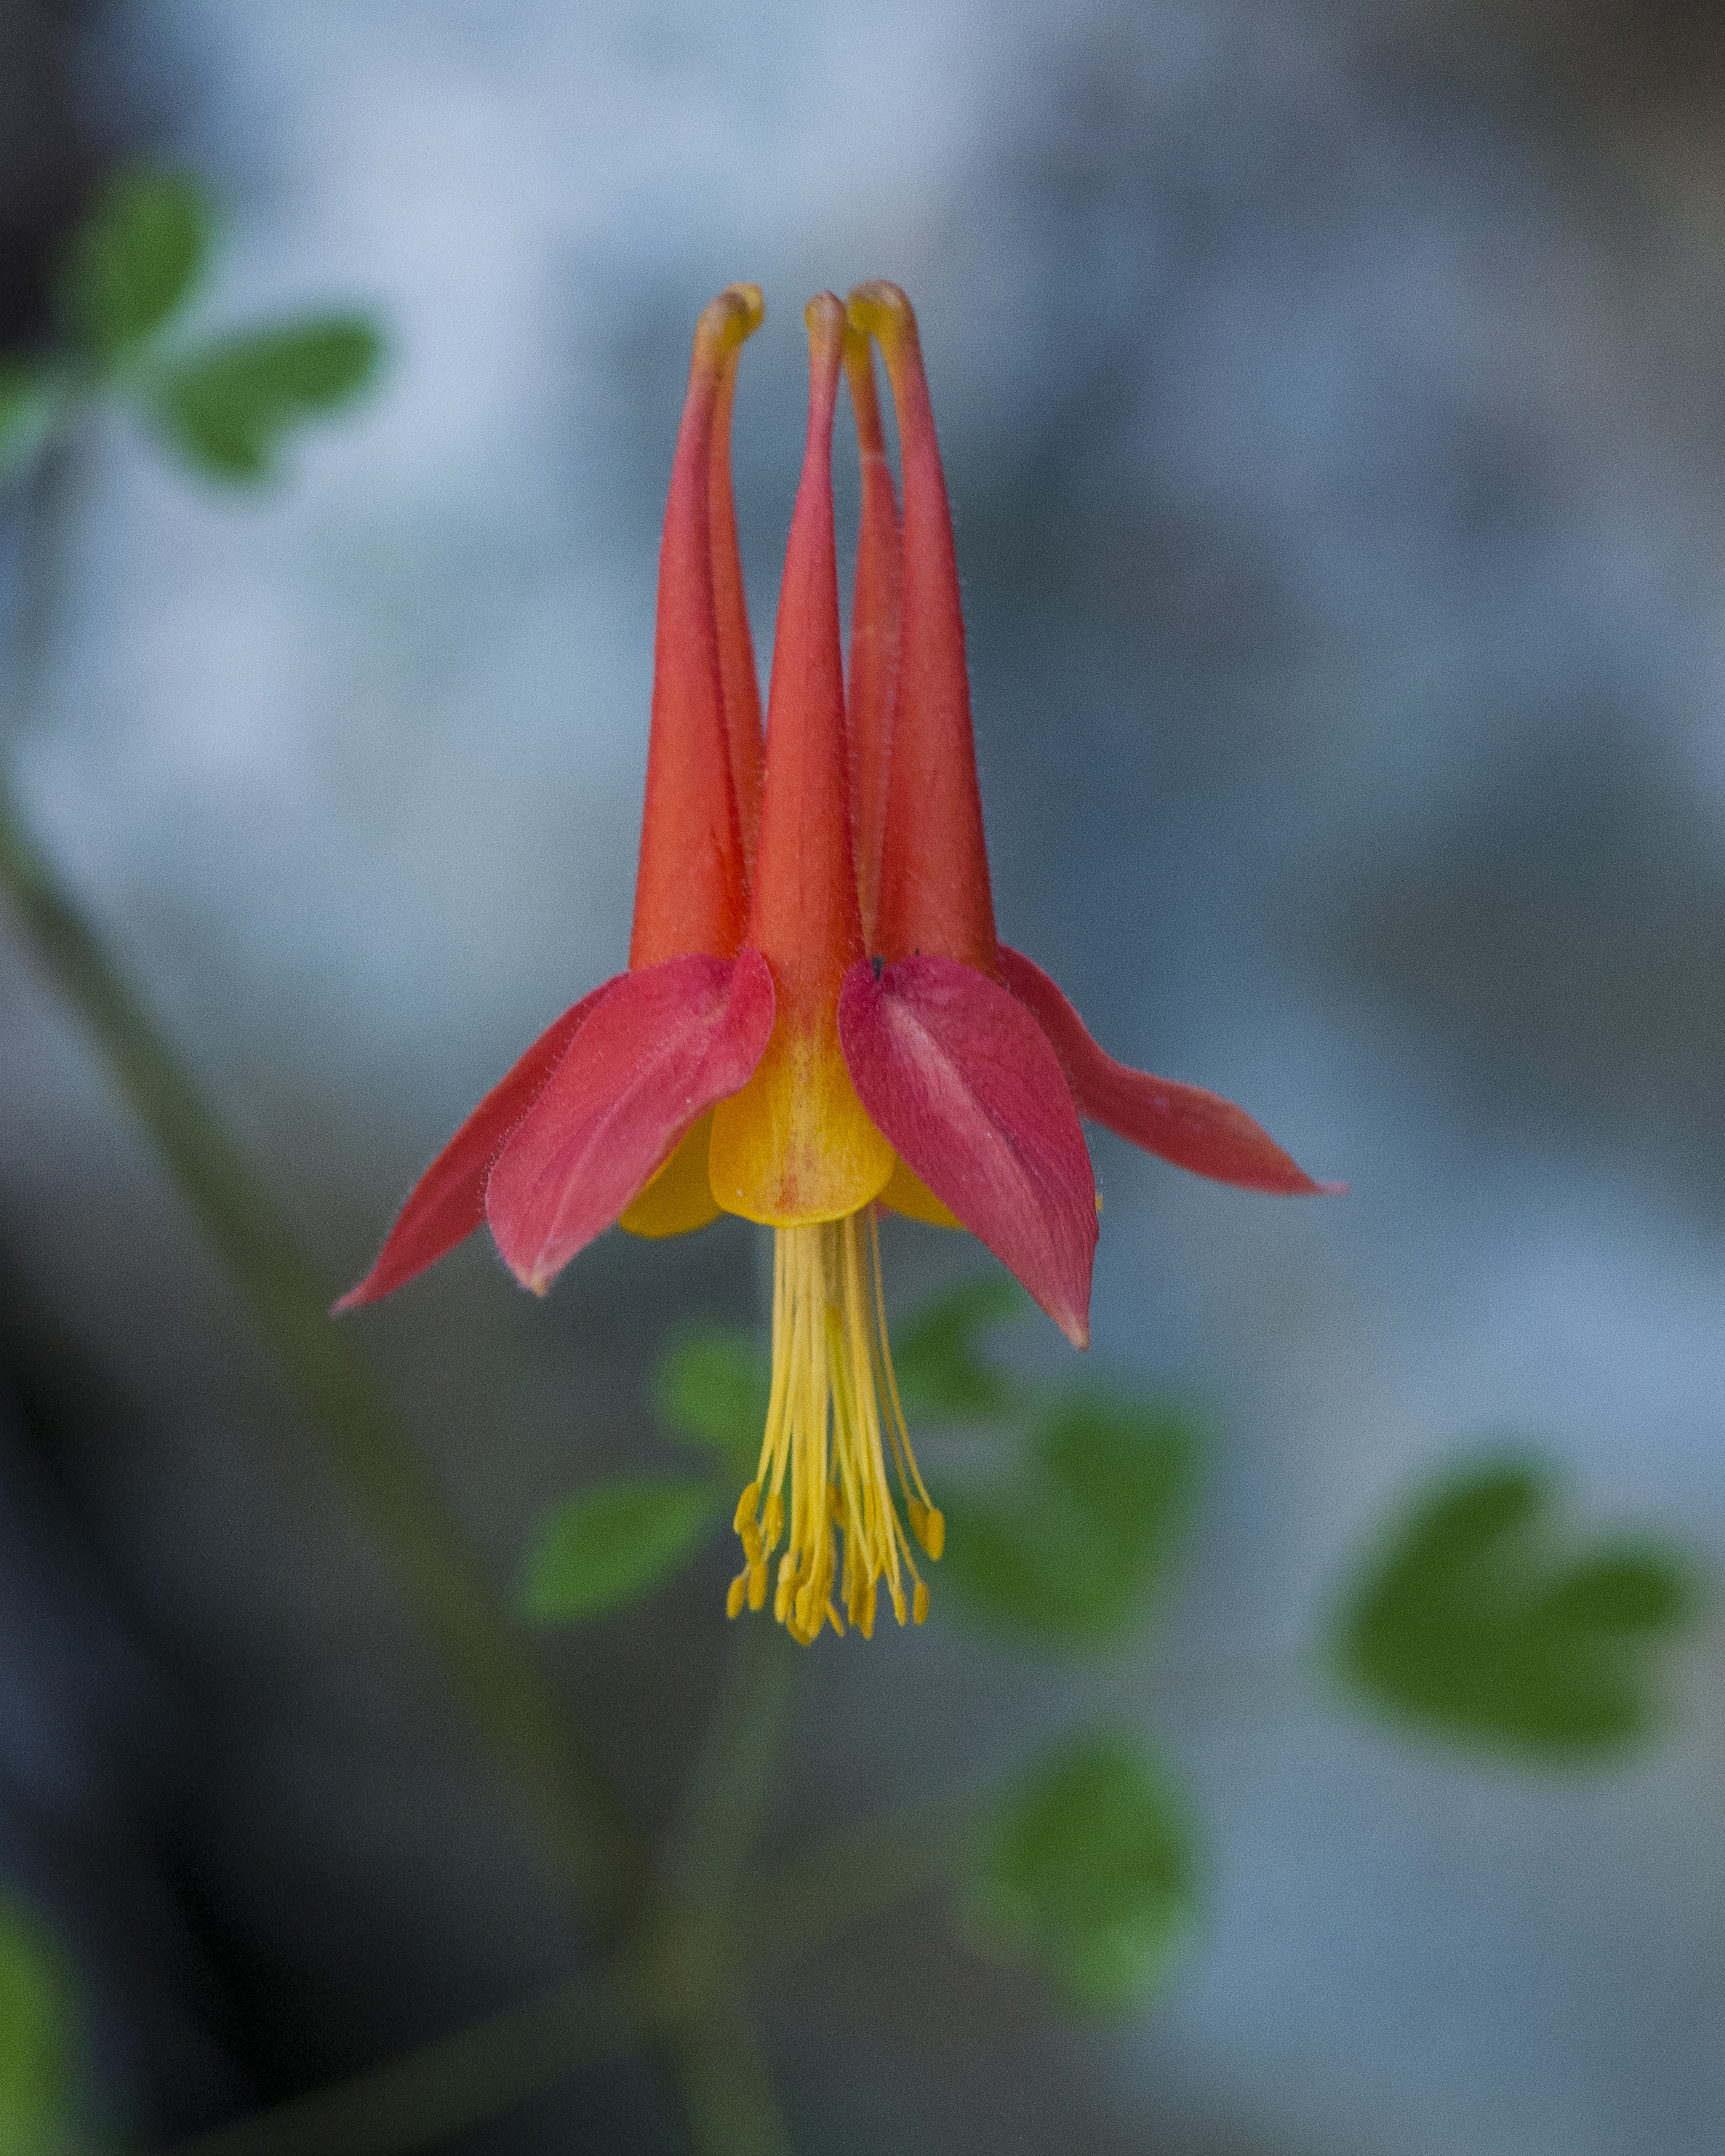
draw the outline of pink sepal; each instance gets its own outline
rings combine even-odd
[[[675,957],[617,979],[497,1161],[486,1185],[485,1212],[501,1255],[523,1284],[540,1293],[578,1250],[615,1220],[706,1110],[745,1084],[763,1053],[774,1019],[772,973],[758,952],[745,949],[733,963],[701,954]]]
[[[333,1315],[380,1299],[412,1279],[484,1222],[485,1182],[493,1163],[554,1072],[576,1034],[622,976],[599,986],[562,1014],[475,1107],[423,1175],[409,1195],[371,1272],[331,1306]]]
[[[1006,986],[1034,1018],[1060,1058],[1079,1113],[1175,1165],[1212,1179],[1271,1194],[1338,1194],[1346,1184],[1315,1183],[1246,1112],[1217,1094],[1136,1070],[1112,1059],[1099,1046],[1057,984],[1029,959],[1003,944],[998,952]]]
[[[870,1117],[912,1171],[1021,1281],[1076,1347],[1087,1347],[1091,1276],[1097,1231],[1094,1179],[1080,1126],[1058,1060],[1035,1021],[1004,988],[957,960],[924,954],[886,967],[877,981],[869,963],[852,967],[841,988],[837,1014],[840,1041],[852,1081]]]

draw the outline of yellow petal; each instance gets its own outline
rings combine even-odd
[[[863,1108],[850,1081],[834,1031],[795,1034],[781,1023],[749,1083],[715,1108],[709,1165],[711,1194],[721,1209],[765,1224],[788,1228],[845,1218],[875,1198],[891,1177],[896,1156]]]
[[[717,1217],[720,1209],[712,1196],[706,1164],[714,1113],[710,1110],[685,1135],[671,1154],[619,1217],[621,1224],[627,1231],[645,1239],[664,1239],[702,1228]]]
[[[901,1158],[896,1158],[891,1176],[880,1194],[880,1203],[900,1214],[941,1227],[963,1230],[964,1224],[916,1177]]]

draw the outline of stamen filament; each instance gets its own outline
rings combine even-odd
[[[848,1624],[870,1636],[882,1581],[899,1623],[924,1621],[929,1598],[912,1553],[911,1536],[933,1559],[943,1547],[944,1525],[917,1469],[896,1381],[885,1320],[878,1232],[870,1210],[830,1222],[775,1230],[773,1377],[757,1476],[740,1499],[735,1521],[746,1560],[727,1596],[728,1614],[765,1605],[768,1558],[789,1524],[788,1543],[777,1567],[773,1614],[803,1644],[811,1644],[829,1621],[841,1635]],[[886,1455],[890,1445],[911,1529],[908,1533],[890,1490]]]

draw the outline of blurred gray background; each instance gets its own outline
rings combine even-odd
[[[1625,1768],[1546,1778],[1414,1744],[1341,1713],[1299,1660],[1360,1540],[1424,1471],[1505,1430],[1568,1462],[1588,1512],[1676,1530],[1704,1562],[1725,1548],[1725,18],[1702,2],[877,0],[877,5],[348,0],[0,6],[0,333],[39,334],[44,255],[105,163],[142,149],[194,167],[227,205],[228,241],[200,321],[361,302],[387,319],[394,358],[374,399],[300,445],[280,490],[238,498],[186,480],[117,421],[87,462],[48,708],[7,749],[42,834],[295,1216],[334,1291],[362,1272],[418,1166],[540,1026],[624,958],[646,729],[657,529],[696,311],[735,277],[767,288],[737,403],[738,503],[762,662],[801,441],[805,296],[889,275],[917,302],[957,521],[1001,930],[1055,973],[1115,1053],[1238,1098],[1347,1201],[1294,1205],[1218,1190],[1096,1137],[1106,1206],[1093,1310],[1096,1370],[1198,1396],[1220,1433],[1202,1532],[1159,1640],[1100,1666],[1016,1656],[952,1623],[812,1656],[782,1836],[975,1778],[1081,1714],[1149,1726],[1199,1794],[1212,1844],[1209,1923],[1180,1982],[1141,2026],[1079,2033],[922,1907],[801,1969],[762,2002],[799,2148],[1258,2156],[1712,2156],[1725,2142],[1725,1735],[1716,1635],[1683,1662],[1666,1740]],[[567,1966],[547,1880],[101,1070],[28,964],[0,942],[0,1232],[13,1434],[0,1460],[0,1859],[60,1912],[95,1993],[103,2086],[142,2136],[181,2131],[434,2034]],[[356,1327],[502,1574],[544,1505],[604,1470],[661,1455],[641,1394],[653,1350],[680,1319],[753,1314],[751,1231],[735,1222],[671,1245],[607,1238],[536,1305],[478,1240]],[[662,1815],[716,1680],[726,1551],[664,1596],[550,1650],[620,1776]],[[459,2144],[485,2151],[675,2145],[662,2092],[623,2071],[521,2110]],[[890,1238],[892,1300],[985,1261],[971,1244],[907,1227]],[[1040,1326],[1014,1351],[1052,1371],[1069,1351]]]

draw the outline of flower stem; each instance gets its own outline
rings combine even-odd
[[[768,2066],[745,2016],[733,2001],[721,1998],[677,2030],[667,2042],[668,2056],[681,2094],[690,2134],[701,2156],[793,2156],[793,2145],[781,2113]]]
[[[554,2087],[626,2050],[640,2035],[640,2019],[627,1989],[603,1970],[490,2017],[458,2033],[258,2114],[174,2144],[167,2156],[401,2156],[490,2119],[516,2103]]]
[[[655,2041],[681,2092],[691,2131],[704,2156],[781,2152],[788,2147],[753,2039],[726,1987],[742,1975],[782,1966],[955,1871],[980,1810],[979,1799],[955,1799],[842,1835],[750,1882],[747,1900],[762,1916],[731,1953],[729,1974],[713,1960],[716,1942],[706,1922],[686,1928],[669,1914],[620,1951],[612,1965],[305,2096],[175,2145],[166,2156],[403,2156],[578,2076],[641,2041]],[[685,1992],[691,1974],[703,1988]]]
[[[747,1903],[752,1919],[737,1944],[741,1969],[750,1974],[784,1966],[920,1890],[955,1877],[984,1813],[981,1797],[961,1797],[924,1805],[838,1835],[751,1880]]]
[[[662,1898],[668,1909],[681,1918],[728,1923],[732,1898],[753,1843],[771,1784],[805,1654],[780,1626],[752,1612],[732,1624],[725,1673],[700,1759],[690,1778],[684,1815],[662,1867]]]
[[[85,1022],[167,1169],[226,1266],[264,1343],[341,1483],[387,1555],[454,1690],[495,1755],[549,1827],[562,1867],[601,1927],[614,1927],[642,1873],[642,1852],[459,1528],[434,1478],[397,1421],[352,1344],[328,1317],[328,1290],[304,1259],[281,1213],[228,1138],[216,1113],[126,984],[47,859],[26,831],[0,769],[0,886],[24,942],[54,986]],[[28,501],[17,569],[24,586],[16,623],[13,717],[27,716],[44,680],[55,608],[49,568],[34,548],[50,544],[59,526],[54,475],[68,471],[65,459],[41,470]]]
[[[723,1678],[701,1754],[689,1779],[684,1811],[662,1863],[651,1916],[640,1935],[640,1964],[659,2020],[657,2049],[677,2086],[691,2140],[701,2156],[790,2156],[791,2144],[746,2013],[734,1990],[739,1887],[772,1783],[803,1652],[775,1623],[746,1616],[732,1625]]]
[[[69,423],[45,444],[22,487],[18,514],[13,519],[13,560],[6,639],[9,662],[0,692],[0,747],[8,752],[16,737],[37,716],[50,654],[54,645],[66,583],[65,565],[85,467],[83,436]]]

